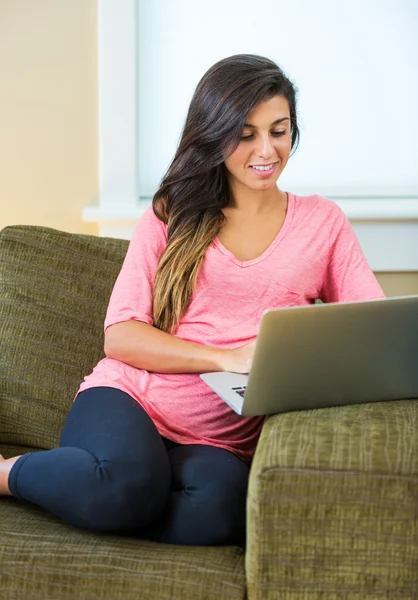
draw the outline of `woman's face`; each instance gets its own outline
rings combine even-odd
[[[281,96],[277,96],[262,102],[249,112],[246,118],[241,140],[235,150],[224,162],[227,169],[229,182],[233,190],[243,186],[256,190],[268,190],[275,186],[278,179],[287,164],[291,148],[290,123],[290,112],[287,100]]]

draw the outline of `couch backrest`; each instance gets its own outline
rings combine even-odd
[[[39,226],[10,226],[0,231],[0,442],[46,449],[57,447],[62,428],[73,399],[85,375],[89,374],[100,359],[104,357],[103,344],[103,324],[110,295],[128,247],[128,241],[80,234],[73,234]]]

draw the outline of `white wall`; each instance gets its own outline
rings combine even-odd
[[[297,151],[288,164],[280,182],[285,189],[310,193],[368,195],[388,193],[418,195],[418,0],[266,0],[262,3],[251,0],[213,0],[206,2],[191,0],[139,0],[138,80],[139,84],[139,188],[141,195],[152,195],[174,154],[195,86],[208,68],[221,58],[238,53],[254,53],[268,56],[279,64],[299,89],[299,106],[301,141]]]

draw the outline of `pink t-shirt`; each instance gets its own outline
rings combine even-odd
[[[256,339],[262,314],[267,308],[311,304],[317,298],[330,302],[383,298],[384,294],[366,260],[349,221],[335,202],[317,195],[303,197],[288,193],[288,209],[282,228],[267,250],[255,260],[241,262],[216,239],[207,250],[192,300],[175,334],[180,339],[222,348],[233,348]],[[101,360],[80,386],[79,392],[94,386],[108,386],[120,389],[135,398],[149,414],[161,435],[182,444],[206,444],[226,449],[247,460],[253,456],[264,417],[240,417],[200,379],[199,374],[166,374],[152,373],[107,357]],[[167,243],[167,226],[156,217],[150,207],[138,222],[111,296],[104,325],[105,329],[115,323],[132,320],[142,321],[152,325],[152,302],[153,284],[159,260]]]

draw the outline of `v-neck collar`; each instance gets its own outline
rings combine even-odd
[[[233,253],[226,248],[224,246],[217,236],[212,243],[225,255],[228,256],[233,263],[241,267],[248,267],[257,264],[269,256],[281,241],[289,228],[293,216],[294,208],[294,197],[292,193],[286,192],[288,201],[287,204],[287,208],[285,218],[282,227],[270,245],[260,256],[248,261],[241,261],[237,259]]]

